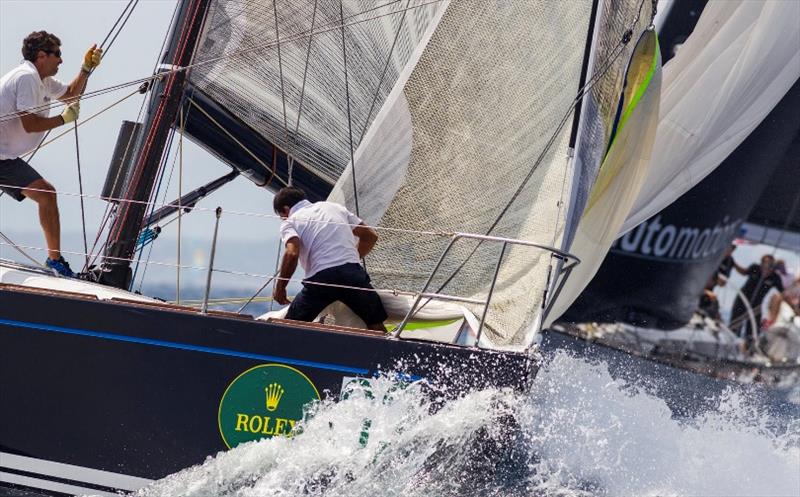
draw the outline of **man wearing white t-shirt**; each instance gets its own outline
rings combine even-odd
[[[302,290],[291,303],[285,318],[303,321],[312,321],[326,307],[335,301],[341,301],[365,322],[369,329],[386,331],[384,324],[387,314],[378,295],[374,291],[367,273],[359,261],[371,251],[378,238],[375,230],[365,225],[362,220],[342,206],[332,202],[309,202],[302,190],[292,187],[282,188],[275,196],[273,204],[275,212],[283,219],[280,230],[285,249],[280,269],[280,277],[273,292],[273,298],[280,304],[287,304],[286,287],[297,266],[298,259],[305,272]]]
[[[60,223],[55,188],[20,157],[38,148],[46,131],[76,120],[79,114],[79,97],[84,91],[89,74],[100,62],[102,50],[93,45],[86,53],[82,67],[77,76],[67,85],[53,78],[62,62],[59,37],[44,31],[30,33],[24,40],[22,48],[23,62],[0,78],[0,189],[18,201],[29,198],[38,204],[39,217],[48,248],[47,266],[66,276],[75,276],[60,252]],[[49,116],[49,108],[53,99],[57,99],[67,104],[62,113],[53,117]]]

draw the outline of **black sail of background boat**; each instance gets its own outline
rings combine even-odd
[[[570,251],[578,222],[602,163],[625,170],[627,157],[646,157],[657,115],[660,68],[649,0],[572,2],[553,9],[545,4],[471,1],[447,2],[312,2],[265,4],[235,1],[185,0],[179,3],[158,74],[152,79],[143,123],[124,123],[102,196],[108,203],[106,241],[98,253],[86,254],[85,281],[59,278],[40,268],[0,260],[0,378],[5,408],[0,415],[0,483],[69,494],[83,492],[105,495],[132,490],[241,443],[276,436],[292,436],[311,401],[337,397],[379,375],[429,383],[435,395],[445,398],[484,387],[528,388],[540,364],[534,339],[558,298],[572,299],[562,284],[579,261]],[[303,323],[207,309],[217,231],[208,270],[206,299],[200,309],[130,293],[133,262],[143,246],[156,240],[164,221],[187,213],[201,200],[240,175],[273,190],[290,183],[306,189],[312,199],[330,198],[344,203],[381,231],[381,242],[366,263],[383,297],[397,305],[394,329],[388,336],[360,329],[332,310],[323,323]],[[157,209],[153,189],[165,166],[169,141],[183,132],[233,168],[224,175]]]

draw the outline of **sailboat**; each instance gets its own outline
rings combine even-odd
[[[800,341],[799,325],[763,332],[748,351],[743,350],[747,342],[728,321],[698,310],[699,299],[732,243],[748,241],[768,244],[764,253],[773,253],[779,248],[797,253],[800,242],[800,186],[796,172],[800,154],[800,57],[795,49],[800,43],[800,9],[796,4],[769,3],[690,2],[675,6],[661,29],[664,50],[670,52],[664,70],[663,107],[648,182],[634,208],[597,273],[580,296],[547,333],[544,347],[549,350],[569,349],[622,366],[617,369],[654,372],[648,376],[664,378],[662,393],[685,407],[689,390],[703,397],[737,384],[755,383],[766,387],[777,402],[788,402],[800,381],[800,352],[791,344]],[[695,113],[692,102],[709,101],[707,113]],[[751,330],[759,329],[758,309],[750,309]],[[754,56],[769,47],[769,57]]]
[[[59,278],[39,268],[11,261],[0,262],[0,379],[6,408],[0,415],[0,483],[63,492],[109,495],[136,489],[223,450],[260,439],[295,435],[310,404],[322,398],[334,398],[378,375],[428,383],[442,399],[484,387],[527,389],[539,365],[535,336],[577,293],[565,283],[579,261],[573,250],[591,250],[577,224],[586,209],[616,232],[642,183],[653,141],[659,101],[660,63],[651,2],[619,0],[562,3],[483,1],[355,1],[254,2],[239,0],[183,0],[176,13],[159,71],[152,79],[144,122],[123,124],[102,197],[109,201],[110,223],[98,264],[81,280]],[[342,202],[380,232],[380,242],[365,262],[380,294],[397,319],[390,335],[357,328],[345,310],[330,309],[322,322],[304,323],[209,309],[207,298],[200,309],[130,293],[131,263],[137,250],[156,236],[161,221],[179,216],[239,174],[270,190],[290,183],[306,190],[311,198]],[[225,175],[157,209],[152,195],[171,134],[183,132],[232,167]],[[216,230],[208,270],[206,298],[212,283]]]

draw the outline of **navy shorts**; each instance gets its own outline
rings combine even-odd
[[[14,159],[0,160],[0,185],[10,185],[8,186],[0,186],[3,191],[18,201],[24,200],[26,196],[22,193],[21,189],[42,178],[42,176],[24,160],[20,158]]]
[[[341,301],[346,305],[368,325],[383,323],[388,317],[379,296],[373,291],[368,291],[314,284],[321,283],[362,288],[373,290],[370,279],[365,269],[359,263],[349,263],[320,271],[303,281],[303,288],[295,297],[288,310],[286,318],[301,321],[313,321],[324,308],[336,301]]]

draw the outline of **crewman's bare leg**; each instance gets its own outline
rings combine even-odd
[[[48,257],[53,260],[57,260],[61,257],[60,248],[60,222],[55,189],[52,184],[43,179],[38,179],[29,184],[26,188],[22,189],[23,194],[38,204],[39,219],[44,233],[48,250]]]

